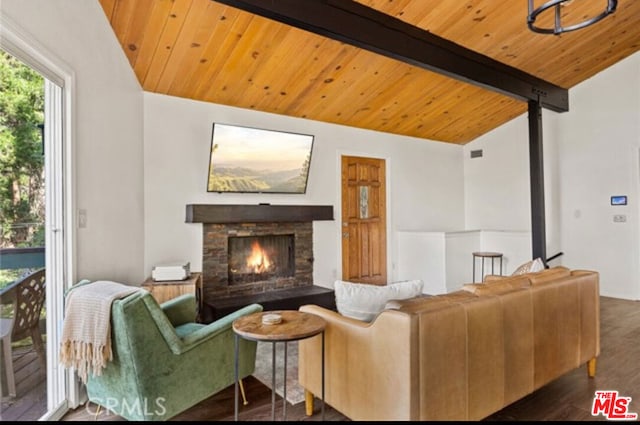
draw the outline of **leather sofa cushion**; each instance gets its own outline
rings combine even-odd
[[[552,280],[556,278],[568,276],[570,275],[570,270],[563,266],[556,266],[554,267],[537,272],[532,272],[519,275],[504,276],[500,275],[485,275],[483,282],[485,283],[503,280],[518,276],[521,277],[527,277],[534,281],[541,281]]]
[[[466,299],[475,297],[475,295],[464,291],[455,291],[451,293],[432,296],[424,295],[403,300],[391,300],[385,304],[385,309],[394,310],[399,310],[408,313],[415,313],[437,309]]]
[[[421,307],[425,305],[425,301],[426,301],[434,297],[431,295],[423,294],[416,297],[411,298],[402,300],[397,299],[389,300],[385,305],[385,310],[399,310],[403,311],[408,312],[418,311]],[[429,301],[433,303],[433,300]]]
[[[524,275],[528,277],[531,281],[531,285],[534,286],[538,284],[558,280],[556,279],[567,277],[571,275],[571,271],[567,268],[562,266],[555,266],[557,267],[550,268],[537,273],[532,273]]]
[[[530,281],[528,277],[520,275],[521,276],[508,277],[501,279],[491,280],[484,283],[475,283],[463,285],[463,290],[479,295],[495,294],[493,295],[501,294],[518,289],[525,288],[530,286]]]

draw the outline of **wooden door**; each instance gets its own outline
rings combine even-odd
[[[348,281],[383,285],[387,284],[386,257],[386,193],[385,160],[381,159],[346,156],[342,156],[342,184],[342,280]]]

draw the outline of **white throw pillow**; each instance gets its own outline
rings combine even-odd
[[[516,269],[511,275],[514,276],[529,273],[537,272],[541,271],[545,269],[543,262],[540,258],[536,258],[536,259],[523,264]]]
[[[424,285],[422,280],[413,280],[390,283],[383,286],[369,284],[346,282],[347,281],[336,280],[334,284],[334,290],[336,302],[336,306],[339,313],[345,316],[369,322],[373,320],[384,308],[388,300],[401,300],[415,297],[421,295]]]

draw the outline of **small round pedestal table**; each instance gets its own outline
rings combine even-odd
[[[315,336],[321,333],[322,337],[322,396],[322,418],[323,422],[325,409],[324,402],[325,381],[324,360],[324,332],[326,323],[324,319],[316,315],[295,310],[280,310],[278,311],[265,311],[251,314],[237,319],[233,322],[232,327],[235,334],[235,420],[238,421],[238,380],[239,362],[238,358],[240,338],[256,341],[271,342],[273,347],[272,352],[272,420],[275,421],[275,409],[276,387],[275,383],[276,369],[276,342],[284,342],[283,413],[283,420],[286,420],[286,380],[287,358],[287,343]],[[263,315],[280,315],[281,322],[273,324],[263,324]]]

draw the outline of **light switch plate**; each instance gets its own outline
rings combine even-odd
[[[613,216],[613,221],[616,222],[626,222],[626,215],[620,214]]]

